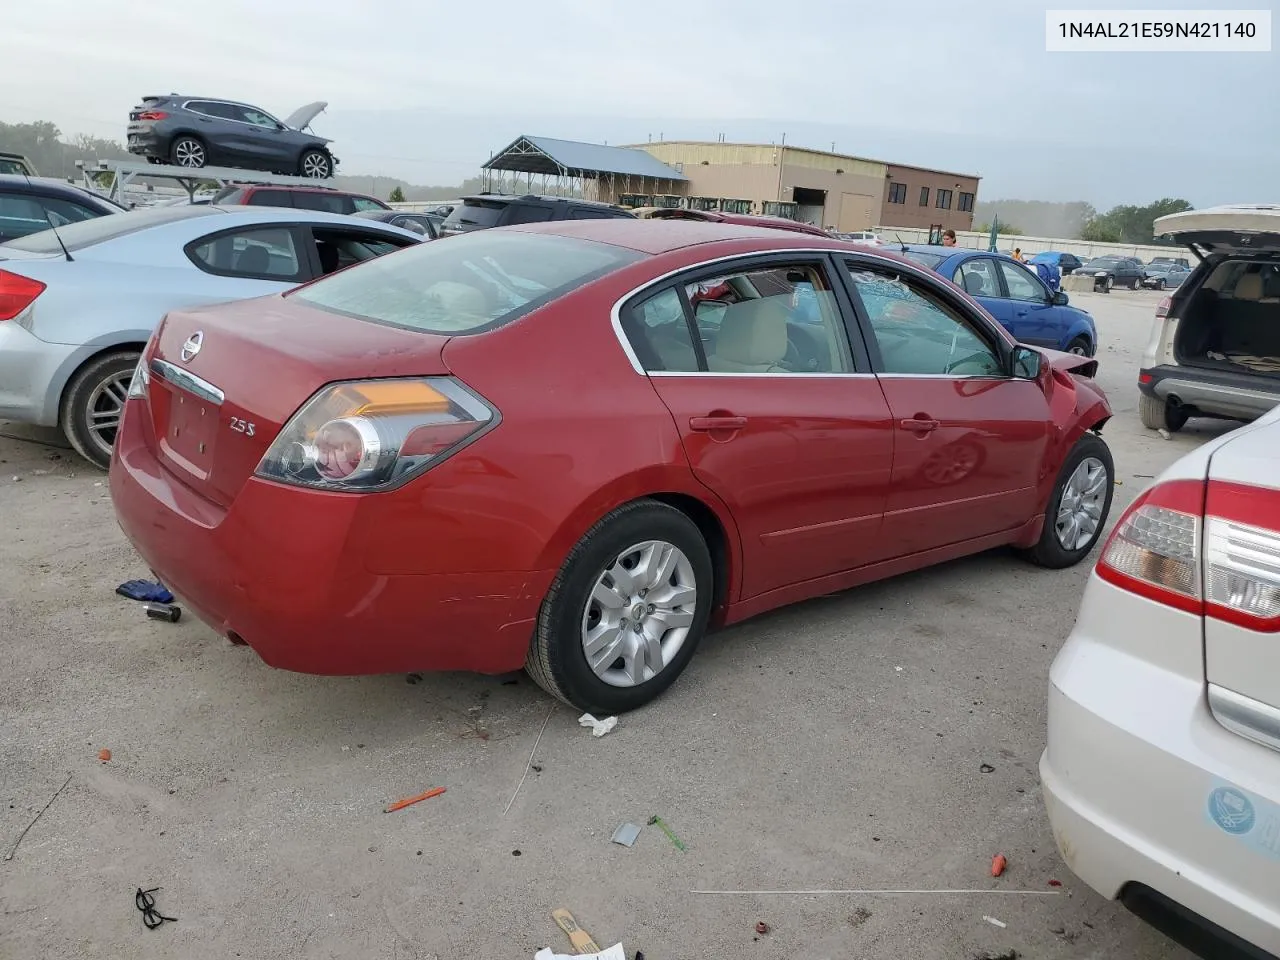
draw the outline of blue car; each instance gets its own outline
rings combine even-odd
[[[1090,314],[1070,305],[1066,292],[1050,290],[1035,272],[1007,255],[953,247],[922,245],[906,245],[899,250],[903,255],[953,281],[975,299],[1020,342],[1090,357],[1095,355],[1097,348],[1096,326]]]

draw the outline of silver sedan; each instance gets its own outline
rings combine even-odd
[[[115,433],[134,369],[156,324],[171,310],[280,293],[310,279],[422,241],[422,236],[387,224],[347,216],[287,208],[188,205],[149,208],[71,224],[0,245],[0,419],[60,427],[73,447],[97,466],[108,466]]]

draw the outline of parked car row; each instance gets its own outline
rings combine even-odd
[[[17,175],[0,174],[0,244],[29,234],[109,214],[124,212],[125,208],[97,194],[57,180]]]
[[[72,222],[0,245],[0,419],[59,427],[79,454],[101,467],[108,465],[125,398],[140,353],[161,317],[170,310],[278,292],[361,261],[419,242],[422,235],[380,222],[306,210],[209,204],[150,208]]]

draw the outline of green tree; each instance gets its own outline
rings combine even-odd
[[[401,186],[397,184],[389,194],[388,201],[394,203],[400,203],[405,202],[405,196]]]
[[[1189,201],[1179,198],[1164,198],[1142,206],[1120,205],[1112,208],[1104,214],[1093,217],[1086,224],[1081,233],[1081,239],[1097,242],[1120,242],[1138,244],[1149,244],[1156,242],[1153,224],[1156,219],[1166,215],[1192,209],[1193,205]]]
[[[1085,223],[1080,232],[1080,239],[1089,242],[1120,242],[1121,236],[1119,229],[1115,227],[1103,217],[1095,216]]]

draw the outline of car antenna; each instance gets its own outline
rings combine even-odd
[[[74,262],[73,258],[59,234],[47,207],[42,207],[45,214],[45,218],[56,238],[65,256],[67,262]],[[29,173],[24,168],[23,175],[28,185],[34,189]]]
[[[907,245],[896,232],[894,235],[898,241],[901,247],[901,251],[900,252],[904,254],[908,252]]]

